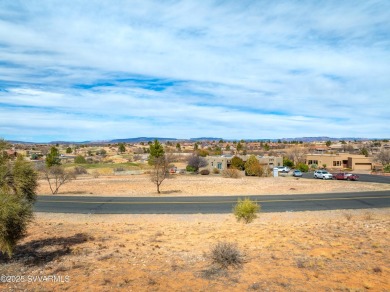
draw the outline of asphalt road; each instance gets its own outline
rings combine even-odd
[[[231,213],[233,206],[241,196],[205,197],[98,197],[66,196],[39,196],[35,206],[35,211],[40,212],[67,213],[96,214],[193,214],[202,213],[206,214],[215,213]],[[378,208],[390,207],[390,191],[380,191],[378,192],[338,193],[324,194],[296,195],[248,196],[253,200],[255,200],[261,204],[263,212],[309,211],[324,210],[347,209]]]
[[[382,183],[390,184],[390,176],[371,175],[367,174],[360,174],[356,173],[359,177],[359,181],[365,182],[369,182]],[[303,178],[307,178],[314,179],[313,174],[314,173],[303,173]]]

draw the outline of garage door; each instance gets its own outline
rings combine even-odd
[[[372,168],[372,163],[356,163],[354,167],[354,170],[371,170]]]

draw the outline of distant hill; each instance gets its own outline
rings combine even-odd
[[[226,139],[218,137],[204,137],[185,139],[174,138],[156,137],[137,137],[135,138],[129,138],[106,140],[84,141],[80,142],[70,141],[56,141],[41,143],[43,142],[31,142],[10,140],[9,142],[13,144],[60,144],[64,145],[71,144],[105,144],[128,143],[136,143],[153,141],[156,139],[161,142],[174,141],[186,141],[190,142],[207,141],[218,141],[222,140],[227,141],[239,141],[239,139]],[[350,141],[381,140],[385,138],[372,138],[346,137],[338,138],[323,136],[317,137],[299,137],[291,138],[269,139],[260,138],[258,139],[243,139],[246,141],[270,141],[275,142],[279,140],[288,142],[291,141],[316,142],[314,141],[339,141],[343,140],[346,141]]]

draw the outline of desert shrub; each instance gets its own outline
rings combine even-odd
[[[243,261],[243,256],[235,244],[227,242],[218,242],[211,250],[210,256],[212,263],[213,264],[217,265],[220,267],[224,269],[228,268],[229,266],[238,267],[242,265]]]
[[[88,173],[86,169],[84,167],[80,166],[76,166],[75,168],[74,166],[74,173],[77,175],[87,174]]]
[[[200,171],[200,174],[203,175],[209,175],[210,173],[211,172],[207,169],[204,169]]]
[[[19,240],[25,235],[28,223],[32,220],[33,216],[32,204],[25,199],[14,195],[1,193],[0,196],[0,251],[10,257],[12,256],[13,250],[18,240]]]
[[[74,160],[75,163],[78,164],[86,164],[87,162],[84,156],[80,155],[77,155]]]
[[[125,171],[125,168],[123,167],[118,167],[113,170],[116,172],[121,172]]]
[[[213,174],[219,174],[220,172],[221,171],[217,168],[213,168],[213,171],[212,169]]]
[[[290,159],[286,157],[283,157],[283,165],[286,166],[287,166],[291,168],[294,166],[294,162]]]
[[[100,172],[98,170],[94,170],[92,173],[92,175],[94,178],[98,178],[100,176]]]
[[[296,166],[297,169],[303,172],[308,172],[309,168],[309,166],[303,163],[298,163]]]
[[[383,172],[388,173],[390,173],[390,164],[389,164],[385,166],[384,165]]]
[[[186,171],[191,172],[195,172],[196,170],[196,168],[192,166],[188,165],[186,167]]]
[[[232,168],[228,169],[224,169],[222,172],[222,176],[226,178],[240,178],[241,176],[240,171],[236,169]]]
[[[248,223],[252,222],[256,217],[257,219],[257,212],[260,211],[261,207],[257,202],[253,201],[248,198],[246,198],[243,200],[239,199],[237,203],[233,208],[233,212],[238,222],[242,220],[246,223]]]

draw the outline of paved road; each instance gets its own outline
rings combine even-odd
[[[210,197],[109,197],[92,197],[70,196],[39,196],[34,211],[41,212],[66,213],[99,214],[164,214],[231,213],[233,205],[237,202],[238,196]],[[375,208],[381,208],[390,207],[390,191],[382,191],[378,192],[338,193],[326,194],[304,195],[250,196],[251,199],[256,200],[262,205],[262,212],[308,211],[321,210],[350,209]]]
[[[390,176],[371,175],[367,174],[359,174],[357,173],[359,177],[359,181],[365,182],[369,182],[382,183],[390,184]],[[313,179],[313,173],[304,173],[303,176],[304,178],[308,178]]]

